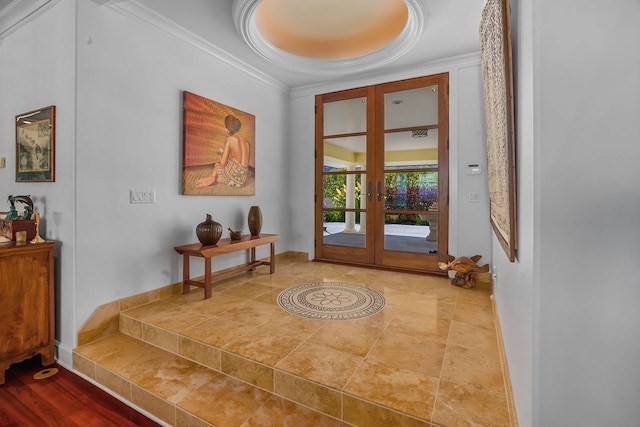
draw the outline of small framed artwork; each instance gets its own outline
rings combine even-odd
[[[255,116],[249,113],[186,91],[183,91],[183,146],[182,195],[209,195],[222,196],[255,195]]]
[[[49,106],[40,109],[16,115],[16,182],[55,182],[55,106]]]

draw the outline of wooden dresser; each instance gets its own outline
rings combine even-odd
[[[54,361],[54,252],[55,242],[48,242],[32,244],[11,242],[0,244],[0,384],[5,383],[5,372],[11,365],[33,357],[37,354],[41,355],[43,365],[51,365]]]

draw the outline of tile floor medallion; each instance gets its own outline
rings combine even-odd
[[[280,293],[277,299],[279,306],[284,310],[295,315],[308,318],[322,320],[350,320],[370,316],[383,310],[385,306],[384,296],[374,290],[348,283],[338,282],[320,282],[303,284],[289,288]]]

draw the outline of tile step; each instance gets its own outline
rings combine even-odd
[[[319,426],[437,426],[431,423],[411,417],[385,407],[249,360],[225,351],[179,335],[175,335],[175,347],[159,328],[152,327],[145,334],[151,342],[119,332],[77,348],[73,351],[73,364],[75,369],[133,404],[172,426],[215,426],[219,427],[238,426],[271,425],[275,419],[282,425]]]

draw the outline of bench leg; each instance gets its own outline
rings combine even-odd
[[[204,298],[207,299],[211,297],[212,277],[212,262],[210,257],[205,257],[205,273],[204,286],[205,294]]]
[[[249,249],[250,261],[251,264],[254,264],[256,261],[256,249],[257,248],[253,247]],[[255,271],[256,269],[255,265],[254,267],[251,268],[247,271]]]
[[[274,274],[275,272],[275,243],[271,243],[270,246],[270,274]]]
[[[182,290],[183,294],[191,292],[190,291],[190,287],[187,283],[190,277],[189,262],[189,255],[185,254],[183,254],[183,273]]]

